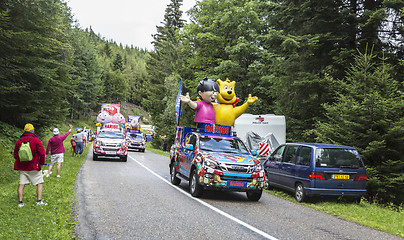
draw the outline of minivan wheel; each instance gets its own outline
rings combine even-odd
[[[199,177],[196,170],[193,170],[191,174],[190,180],[189,182],[190,192],[193,197],[198,197],[202,196],[203,192],[203,188],[199,183]]]
[[[306,200],[306,196],[304,191],[304,187],[303,184],[299,183],[296,185],[295,192],[295,199],[299,202],[304,202]]]

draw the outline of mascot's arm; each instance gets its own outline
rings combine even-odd
[[[250,93],[247,101],[247,102],[242,105],[235,108],[234,111],[235,118],[237,118],[242,114],[245,112],[249,105],[250,104],[251,104],[258,100],[258,97],[254,96],[253,98]]]
[[[196,109],[197,105],[196,102],[192,101],[190,98],[190,97],[188,92],[185,96],[181,95],[180,96],[180,100],[183,102],[187,103],[192,109]]]

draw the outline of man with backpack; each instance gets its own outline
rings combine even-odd
[[[42,200],[43,182],[44,182],[42,173],[41,169],[41,165],[45,165],[45,153],[44,148],[41,141],[34,133],[34,128],[32,124],[29,123],[24,126],[24,133],[17,141],[15,145],[14,153],[14,157],[16,160],[14,164],[14,169],[19,171],[19,185],[17,190],[19,203],[17,206],[22,207],[26,205],[23,203],[23,193],[25,185],[30,184],[37,186],[37,205],[48,205]]]
[[[69,129],[67,133],[61,136],[59,136],[59,129],[54,127],[53,132],[54,136],[49,139],[48,144],[46,149],[45,158],[46,158],[50,150],[51,154],[51,163],[49,167],[47,172],[46,177],[49,177],[52,172],[51,171],[55,163],[57,163],[57,177],[60,177],[61,164],[64,160],[64,155],[65,149],[63,143],[63,142],[67,137],[70,133],[72,129],[72,125],[70,123],[69,125]]]

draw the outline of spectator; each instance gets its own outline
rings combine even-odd
[[[167,139],[166,135],[162,136],[160,135],[161,140],[162,138],[163,144],[163,151],[167,151]]]
[[[21,207],[26,206],[23,202],[23,193],[25,185],[30,183],[37,186],[37,205],[48,205],[42,200],[43,184],[44,180],[42,175],[41,166],[45,164],[45,152],[41,141],[34,133],[34,128],[32,124],[29,123],[25,125],[23,135],[16,142],[14,150],[14,158],[16,159],[14,165],[14,169],[19,171],[19,183],[17,191],[18,195],[18,206]],[[25,161],[21,162],[19,158],[19,150],[23,142],[25,143],[29,142],[32,154],[33,157],[31,161]]]
[[[75,134],[74,133],[71,139],[70,140],[72,148],[71,146],[72,154],[73,157],[75,155],[75,151],[76,143],[74,139],[75,138]]]
[[[54,136],[49,139],[46,150],[45,157],[46,158],[50,150],[51,154],[51,163],[49,167],[47,172],[46,177],[49,177],[52,172],[51,171],[55,163],[57,163],[57,177],[60,177],[61,163],[63,162],[64,158],[64,154],[65,150],[63,142],[71,132],[72,126],[73,125],[69,124],[69,129],[67,133],[61,136],[59,136],[59,129],[54,127],[53,132]]]
[[[74,139],[76,143],[76,146],[75,151],[76,157],[81,157],[81,155],[83,151],[83,137],[84,137],[81,129],[78,129],[77,132],[77,134],[75,134],[75,138]]]

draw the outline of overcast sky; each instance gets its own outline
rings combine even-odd
[[[151,35],[156,33],[156,26],[161,24],[164,18],[165,9],[171,0],[65,0],[72,11],[75,20],[77,20],[82,30],[91,26],[94,32],[99,34],[107,40],[113,40],[119,44],[125,45],[143,48],[150,50],[153,48],[151,42],[153,39]],[[183,12],[183,19],[189,19],[185,12],[195,5],[196,0],[183,0],[183,4],[181,9]]]

